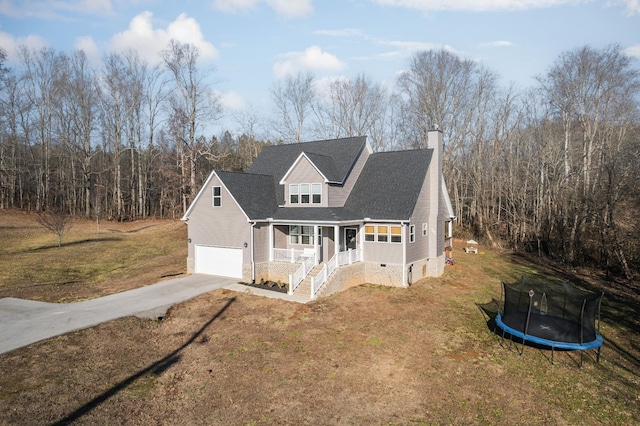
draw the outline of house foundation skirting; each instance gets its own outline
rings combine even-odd
[[[339,273],[333,274],[320,290],[319,295],[326,295],[331,294],[341,289],[363,283],[368,283],[396,287],[402,287],[406,286],[402,279],[402,264],[383,264],[367,262],[357,262],[357,263],[339,268]],[[255,282],[266,280],[288,282],[290,274],[294,273],[301,265],[297,263],[279,262],[262,262],[255,264]],[[425,277],[437,277],[443,274],[445,266],[445,256],[443,255],[437,258],[423,259],[413,262],[407,266],[406,276],[407,281],[411,275],[412,284]],[[252,264],[243,264],[242,280],[246,282],[252,282]],[[194,258],[187,258],[187,274],[193,274],[195,270]],[[411,273],[409,275],[409,268],[412,264]]]
[[[402,265],[400,264],[384,264],[364,262],[365,267],[363,272],[365,273],[363,282],[394,287],[404,287]]]
[[[406,287],[410,275],[412,283],[426,277],[438,277],[444,272],[445,256],[436,258],[419,260],[408,265],[404,276],[407,281],[403,283],[403,272],[401,264],[383,264],[368,262],[358,262],[351,265],[346,265],[339,268],[320,289],[319,295],[328,295],[345,288],[364,283],[397,287]],[[265,280],[288,282],[289,274],[294,273],[301,265],[297,263],[279,262],[263,262],[256,264],[256,283]],[[245,265],[245,271],[248,275],[247,279],[250,283],[251,276],[250,265]],[[411,275],[408,270],[412,264]]]
[[[427,258],[412,262],[408,265],[412,265],[411,272],[411,279],[413,283],[423,278],[428,277],[437,277],[441,276],[444,272],[445,262],[445,256],[443,255],[436,258]]]
[[[353,264],[340,267],[332,274],[324,285],[320,289],[317,295],[318,297],[330,295],[344,289],[362,284],[364,281],[365,271],[365,264],[362,262],[358,262]]]
[[[301,267],[299,263],[280,262],[262,262],[255,265],[256,270],[255,281],[259,283],[261,280],[279,281],[286,283],[289,283],[289,275],[294,273],[294,272]],[[247,281],[251,283],[251,272],[249,268],[249,275]]]

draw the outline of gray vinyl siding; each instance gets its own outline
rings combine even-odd
[[[439,185],[436,197],[432,196],[431,192],[434,187],[428,184],[429,174],[427,174],[410,221],[410,225],[415,225],[415,229],[416,235],[414,243],[408,243],[407,248],[407,263],[409,263],[427,258],[434,259],[441,255],[444,251],[444,221],[442,211],[443,199]],[[422,236],[422,227],[423,223],[428,223],[428,229],[427,236]]]
[[[374,241],[364,241],[364,260],[368,263],[391,264],[402,264],[403,258],[403,243],[382,242]],[[390,227],[391,226],[403,226],[399,223],[366,223],[365,226],[370,225],[376,226],[381,225]],[[364,231],[364,226],[359,229],[359,233]],[[361,241],[358,235],[358,244]]]
[[[203,190],[189,215],[188,228],[188,237],[191,241],[188,251],[188,257],[194,260],[195,245],[203,245],[224,247],[243,248],[243,263],[247,264],[251,262],[250,248],[244,248],[244,242],[250,243],[250,226],[244,214],[237,204],[221,183],[218,177],[214,175]],[[212,207],[212,186],[221,186],[221,207]]]
[[[328,261],[334,256],[335,252],[335,247],[334,240],[335,242],[334,233],[334,227],[322,227],[323,237],[323,257],[324,255],[323,261]]]
[[[370,154],[368,144],[360,154],[351,171],[343,185],[328,185],[328,207],[343,207],[361,172]]]
[[[285,201],[285,206],[290,207],[327,207],[328,205],[327,187],[322,176],[306,157],[302,157],[300,160],[290,172],[286,179],[284,187]],[[300,203],[296,204],[290,204],[289,189],[289,184],[305,184],[318,183],[322,184],[322,195],[320,204],[312,204],[314,203],[304,204]]]
[[[289,240],[288,237],[288,226],[282,225],[277,225],[273,227],[274,229],[274,248],[278,248],[282,249],[289,248],[288,245]]]
[[[429,250],[429,237],[431,230],[429,225],[427,237],[422,235],[422,227],[423,223],[428,223],[428,214],[431,203],[430,200],[429,187],[426,183],[427,178],[425,178],[425,183],[422,187],[415,207],[411,217],[409,226],[415,226],[415,242],[410,243],[410,229],[407,230],[407,263],[409,264],[413,262],[431,257],[428,252]]]
[[[269,225],[266,223],[257,223],[254,228],[254,254],[256,263],[263,262],[267,262],[269,259]]]

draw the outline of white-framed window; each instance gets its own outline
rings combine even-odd
[[[322,233],[322,227],[318,227],[318,243],[317,241],[318,246],[322,246],[322,242],[323,238]]]
[[[422,226],[422,234],[423,236],[427,236],[428,232],[428,225],[427,223],[423,223]]]
[[[306,204],[310,203],[310,184],[300,184],[300,202],[304,204]]]
[[[365,241],[372,242],[376,241],[375,240],[375,226],[371,225],[366,225],[364,230],[365,236]]]
[[[290,204],[322,204],[322,184],[318,183],[308,184],[310,183],[304,183],[300,184],[289,184],[289,200]]]
[[[411,243],[415,242],[415,225],[410,225],[410,243]]]
[[[401,243],[402,241],[402,227],[400,226],[392,226],[390,227],[391,235],[391,242],[394,243]]]
[[[290,244],[313,245],[313,227],[311,226],[290,225],[289,229],[290,239]]]
[[[221,187],[219,186],[213,186],[212,189],[212,206],[215,207],[220,207],[222,199],[221,194]]]
[[[403,231],[401,225],[364,225],[364,236],[365,242],[381,242],[402,243],[403,239]],[[415,226],[412,225],[413,233],[413,238],[415,235]]]
[[[299,185],[297,184],[290,184],[289,187],[290,203],[293,204],[297,204],[299,201]]]
[[[388,234],[389,230],[387,229],[390,228],[386,225],[378,225],[377,228],[377,241],[380,242],[387,242],[389,241]]]
[[[322,185],[319,183],[313,183],[315,184],[311,184],[312,194],[312,203],[315,204],[320,204],[322,201]]]

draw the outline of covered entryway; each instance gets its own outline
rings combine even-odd
[[[243,251],[242,248],[215,247],[211,246],[195,245],[195,273],[200,274],[205,274],[214,275],[237,278],[242,278]]]
[[[345,250],[349,250],[349,249],[353,250],[357,249],[357,241],[356,241],[358,230],[357,228],[344,228],[344,242]]]

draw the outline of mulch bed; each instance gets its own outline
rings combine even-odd
[[[263,289],[283,293],[287,293],[288,289],[288,285],[271,281],[266,281],[261,283],[248,283],[244,282],[241,284],[251,287]]]

